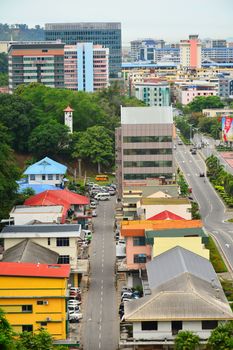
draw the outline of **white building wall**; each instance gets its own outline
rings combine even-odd
[[[166,338],[167,339],[175,339],[175,335],[172,335],[172,333],[171,322],[165,322],[159,321],[158,324],[158,330],[156,331],[142,331],[141,328],[141,322],[133,322],[133,338],[136,340],[162,340]],[[187,330],[192,331],[198,335],[201,339],[206,339],[210,336],[211,332],[211,330],[202,330],[202,322],[200,321],[183,321],[183,330]]]
[[[17,225],[24,225],[28,223],[33,220],[35,220],[39,221],[43,223],[61,223],[62,213],[13,213],[12,212],[11,217],[14,218],[14,224]]]
[[[167,210],[171,212],[182,217],[187,220],[191,220],[191,214],[190,210],[191,208],[191,204],[185,204],[165,205],[142,205],[140,208],[140,202],[138,202],[137,205],[138,213],[143,212],[144,208],[145,210],[145,215],[144,219],[146,220],[151,217],[160,213]]]
[[[35,180],[31,180],[30,175],[28,175],[28,183],[31,184],[41,184],[56,185],[60,185],[64,176],[63,174],[52,174],[53,178],[54,179],[50,180],[48,178],[48,174],[45,174],[45,180],[42,180],[42,174],[36,174],[35,176]],[[57,177],[58,179],[55,178]]]

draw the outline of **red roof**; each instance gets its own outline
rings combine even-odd
[[[11,262],[1,262],[0,265],[0,276],[17,276],[40,277],[63,278],[68,278],[70,274],[70,265],[62,264],[63,265],[53,264],[39,264],[41,263],[35,264],[31,263]]]
[[[66,189],[64,190],[48,190],[35,195],[27,199],[24,203],[25,205],[34,206],[42,206],[57,205],[61,205],[64,207],[63,212],[62,223],[64,223],[67,210],[71,207],[70,206],[75,204],[78,205],[88,205],[90,201],[87,197],[77,194]]]
[[[147,219],[148,220],[184,220],[184,218],[169,211],[165,210],[166,211],[163,211]]]
[[[67,108],[62,111],[66,112],[73,112],[74,111],[69,105]]]

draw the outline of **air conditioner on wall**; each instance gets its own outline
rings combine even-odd
[[[47,316],[46,321],[51,321],[51,319],[52,318],[48,317]]]
[[[43,301],[43,305],[48,305],[49,302],[47,301]]]

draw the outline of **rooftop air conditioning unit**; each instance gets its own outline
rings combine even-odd
[[[48,318],[47,316],[46,321],[51,321],[52,320],[49,316]]]
[[[43,301],[43,305],[48,305],[49,302],[47,301]]]

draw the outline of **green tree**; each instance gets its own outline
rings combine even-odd
[[[8,74],[6,73],[0,73],[0,87],[3,87],[8,86]]]
[[[212,108],[222,108],[224,107],[224,103],[221,100],[219,96],[206,96],[208,97],[202,96],[198,96],[193,99],[193,101],[188,104],[188,107],[191,112],[200,112],[203,110],[201,109]]]
[[[29,138],[29,149],[32,153],[38,157],[51,156],[57,155],[60,152],[66,152],[69,142],[69,129],[67,126],[60,124],[55,120],[50,120],[48,123],[37,126],[32,132]]]
[[[2,52],[1,54],[0,52],[0,73],[8,73],[8,55],[6,53]]]
[[[8,217],[9,211],[14,203],[17,197],[17,190],[18,186],[16,181],[20,176],[19,170],[16,165],[14,159],[12,150],[9,145],[10,141],[7,128],[0,124],[0,165],[1,163],[0,172],[0,204],[1,202],[0,211],[0,220]]]
[[[81,132],[77,134],[78,140],[74,146],[74,150],[72,156],[75,158],[80,157],[84,159],[88,159],[94,164],[98,164],[98,173],[101,173],[101,165],[111,165],[113,160],[114,155],[113,150],[113,141],[109,131],[102,126],[95,126],[88,128],[85,132]]]
[[[200,343],[200,339],[199,339],[198,335],[197,335],[190,331],[180,331],[176,337],[175,340],[175,349],[178,350],[195,350]]]
[[[11,326],[5,316],[4,312],[0,309],[0,349],[3,350],[14,350],[15,348],[13,336],[14,334]]]
[[[221,324],[211,332],[211,336],[209,337],[208,344],[209,345],[211,350],[232,350],[233,348],[233,321],[224,324]]]
[[[52,341],[53,343],[52,337],[45,329],[41,328],[38,332],[35,333],[31,332],[24,332],[20,334],[19,339],[19,344],[26,350],[53,350],[53,348]]]

